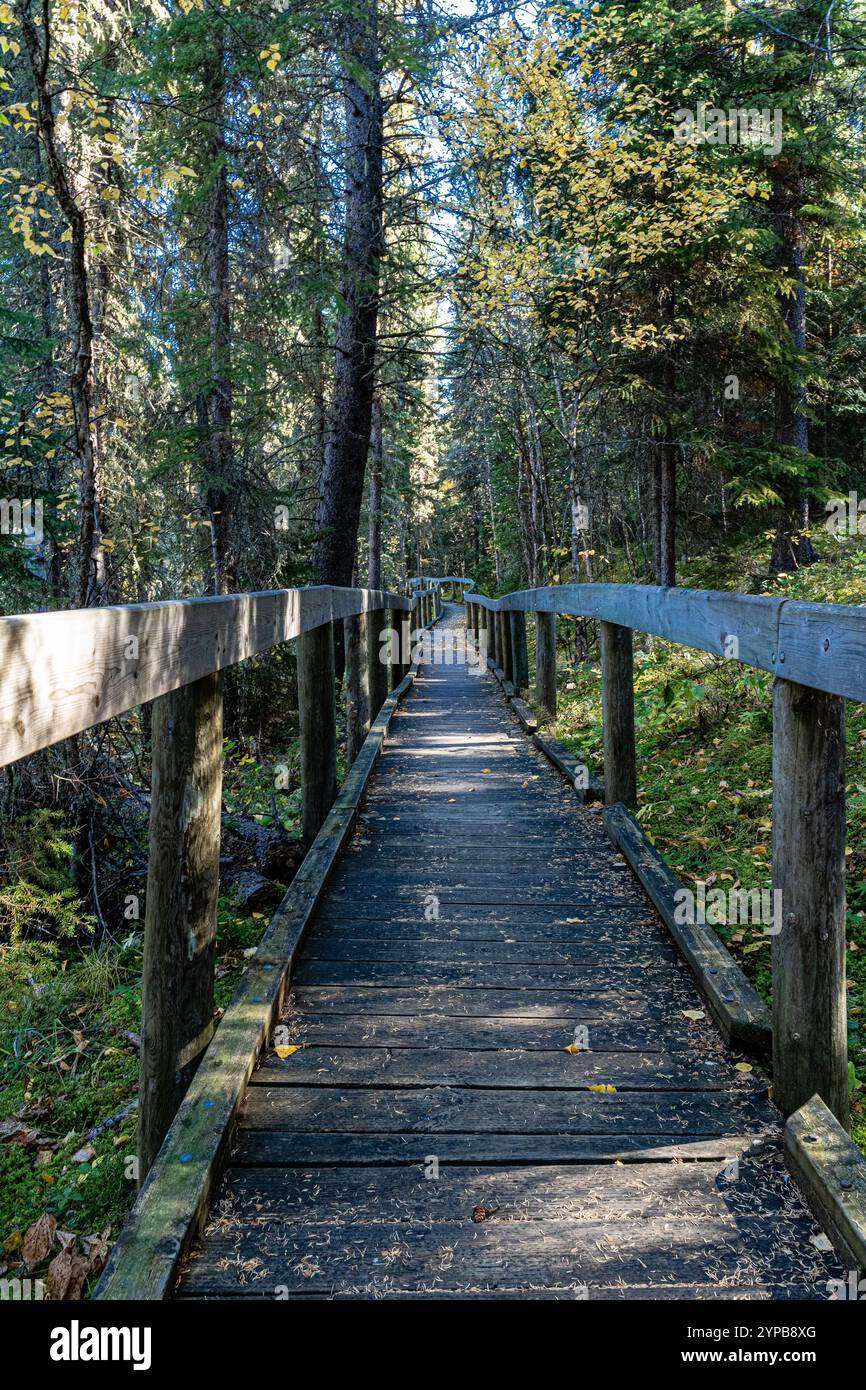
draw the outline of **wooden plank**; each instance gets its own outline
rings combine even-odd
[[[408,601],[396,594],[318,587],[0,618],[0,766],[6,765],[194,681],[280,644],[335,618],[384,606],[408,607]]]
[[[251,1086],[241,1108],[245,1128],[282,1129],[298,1133],[351,1131],[358,1133],[380,1133],[412,1131],[470,1133],[603,1134],[658,1133],[693,1139],[778,1125],[776,1115],[763,1094],[752,1092],[744,1081],[740,1094],[678,1091],[603,1093],[562,1089],[530,1090],[447,1087],[399,1089]]]
[[[832,1291],[835,1298],[859,1300],[866,1290],[857,1284],[858,1273],[866,1276],[866,1158],[819,1096],[815,1095],[789,1117],[785,1130],[785,1153],[788,1164],[806,1198],[848,1269],[854,1272],[854,1279],[846,1278],[842,1288]]]
[[[188,1268],[185,1285],[187,1295],[259,1286],[271,1299],[276,1291],[330,1292],[337,1288],[456,1287],[536,1286],[573,1279],[595,1289],[620,1283],[641,1283],[651,1288],[664,1283],[703,1282],[754,1283],[757,1277],[783,1279],[790,1270],[795,1241],[808,1239],[804,1223],[781,1229],[771,1218],[742,1217],[735,1221],[725,1218],[669,1222],[662,1218],[616,1224],[562,1221],[508,1222],[401,1223],[392,1227],[357,1224],[342,1241],[316,1224],[261,1222],[250,1228],[219,1230],[208,1236],[201,1254]],[[816,1282],[837,1266],[816,1252],[808,1260]]]
[[[152,735],[152,784],[142,978],[138,1145],[139,1182],[146,1177],[214,1031],[214,965],[217,924],[222,787],[222,745],[223,711],[221,676],[215,673],[158,699],[154,705]]]
[[[647,585],[594,583],[550,587],[516,592],[494,601],[498,608],[551,612],[598,619],[648,633],[776,673],[777,636],[784,598]],[[475,602],[484,603],[483,595],[474,595]],[[825,605],[831,615],[836,605]]]
[[[270,1085],[427,1087],[432,1086],[460,1086],[473,1088],[568,1089],[581,1090],[600,1083],[615,1086],[617,1091],[640,1090],[718,1091],[731,1082],[731,1070],[715,1061],[696,1061],[687,1054],[625,1054],[552,1051],[470,1051],[465,1049],[371,1048],[358,1045],[353,1048],[306,1047],[285,1060],[269,1053],[252,1079],[254,1084]]]
[[[392,934],[383,934],[380,938],[360,937],[355,933],[347,933],[339,937],[314,931],[306,940],[304,959],[338,961],[444,962],[453,966],[498,964],[534,966],[598,964],[600,959],[609,960],[611,964],[632,963],[639,966],[675,959],[675,949],[653,939],[599,944],[593,937],[577,943],[525,943],[519,942],[487,943],[460,943],[450,939],[401,940]]]
[[[455,988],[520,988],[526,983],[526,966],[499,963],[459,964],[426,961],[412,962],[325,961],[305,958],[298,965],[295,978],[298,984],[311,985],[347,984],[388,985],[399,988],[416,985],[437,985]],[[653,966],[638,963],[632,965],[619,962],[613,965],[550,966],[536,965],[532,967],[533,990],[579,988],[588,992],[616,989],[628,994],[650,986],[685,999],[693,993],[673,963],[661,962]]]
[[[285,1039],[290,1045],[338,1047],[481,1049],[515,1049],[559,1052],[574,1043],[575,1023],[570,1019],[551,1020],[519,1017],[453,1017],[432,1012],[417,1015],[339,1013],[335,1008],[330,1014],[289,1013],[281,1021]],[[668,1025],[639,1018],[600,1020],[583,1025],[586,1046],[594,1053],[639,1051],[648,1054],[673,1050],[684,1045],[683,1030],[675,1022]]]
[[[753,1153],[770,1155],[779,1149],[778,1128],[771,1131],[758,1128],[748,1134],[733,1128],[714,1137],[689,1137],[652,1133],[570,1135],[566,1134],[376,1133],[292,1133],[288,1131],[240,1129],[232,1159],[233,1165],[339,1166],[342,1170],[357,1165],[395,1165],[405,1172],[408,1165],[425,1163],[433,1152],[441,1165],[552,1163],[587,1164],[627,1164],[726,1161]]]
[[[641,827],[622,805],[605,809],[604,822],[609,834],[640,880],[690,967],[726,1041],[763,1052],[772,1050],[772,1024],[768,1010],[710,925],[678,921],[677,896],[682,886],[659,852],[646,837]]]
[[[283,1006],[285,989],[302,936],[323,893],[334,864],[352,830],[365,789],[396,707],[413,682],[411,674],[386,701],[318,836],[290,886],[217,1029],[214,1044],[205,1055],[110,1256],[93,1297],[107,1299],[162,1299],[168,1297],[180,1257],[187,1250],[208,1210],[210,1198],[230,1142],[240,1101],[261,1049]]]
[[[294,1008],[304,1011],[366,1014],[445,1015],[456,1017],[483,1017],[553,1019],[558,1018],[580,1023],[598,1019],[621,1019],[625,1003],[629,1017],[638,1021],[653,1018],[668,1022],[681,1018],[679,1011],[682,1001],[667,993],[648,999],[646,990],[630,993],[625,1001],[620,990],[610,989],[592,992],[581,986],[570,989],[540,989],[525,985],[518,989],[453,988],[429,985],[406,988],[354,984],[344,985],[294,986],[292,994]]]
[[[773,686],[773,887],[781,905],[781,929],[772,939],[773,1011],[773,1064],[777,1101],[784,1114],[792,1113],[817,1092],[846,1129],[849,1124],[846,969],[845,844],[846,815],[844,706],[841,699],[778,679]]]
[[[236,1167],[227,1172],[209,1229],[235,1222],[279,1222],[333,1226],[339,1238],[355,1223],[449,1222],[469,1218],[479,1204],[493,1210],[500,1221],[622,1222],[666,1217],[671,1220],[724,1219],[736,1213],[768,1215],[784,1209],[784,1197],[765,1181],[762,1165],[746,1160],[735,1176],[726,1160],[685,1163],[648,1163],[644,1165],[544,1165],[507,1168],[475,1165],[441,1166],[437,1179],[426,1178],[423,1165],[406,1168],[373,1167],[287,1169],[280,1167]]]
[[[532,742],[545,756],[578,793],[584,802],[604,801],[605,791],[604,780],[592,772],[585,761],[572,754],[560,743],[544,732],[539,731],[534,734]]]

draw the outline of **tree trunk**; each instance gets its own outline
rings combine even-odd
[[[380,589],[382,585],[381,547],[383,448],[381,398],[377,395],[373,404],[371,435],[370,470],[368,501],[368,588]]]
[[[78,603],[83,608],[105,600],[105,551],[103,545],[103,517],[99,465],[94,443],[92,412],[93,325],[89,277],[86,220],[75,196],[58,146],[55,115],[49,84],[51,33],[45,23],[40,34],[31,15],[29,0],[19,0],[16,9],[21,25],[36,94],[36,123],[45,154],[51,186],[70,232],[68,268],[69,310],[74,345],[72,366],[68,378],[74,425],[76,462],[80,473],[80,508]]]
[[[232,433],[231,294],[228,215],[228,187],[225,139],[225,49],[222,28],[213,37],[214,49],[206,83],[206,128],[208,132],[207,167],[212,186],[208,203],[206,236],[209,332],[211,376],[207,405],[209,471],[206,484],[206,498],[212,533],[213,581],[215,594],[231,593],[238,586],[236,518],[237,484]]]
[[[805,252],[805,230],[799,213],[806,196],[802,172],[795,160],[777,161],[772,172],[772,208],[779,242],[778,261],[793,291],[782,299],[782,311],[793,349],[802,354],[806,345],[806,295],[803,271]],[[810,539],[801,533],[809,518],[808,501],[801,480],[785,478],[779,486],[782,502],[775,515],[775,531],[770,563],[770,573],[788,572],[814,562],[816,555]],[[777,387],[777,408],[776,439],[783,447],[807,454],[809,450],[808,420],[806,414],[806,386],[798,367],[796,381],[785,380]]]
[[[367,456],[370,444],[379,299],[379,269],[383,246],[382,205],[383,118],[376,0],[369,0],[363,11],[346,19],[342,85],[345,114],[345,221],[341,294],[345,307],[337,322],[333,394],[316,517],[316,566],[321,584],[348,585],[354,565]]]

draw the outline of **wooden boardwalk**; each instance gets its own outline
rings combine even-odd
[[[600,822],[524,737],[492,679],[442,664],[424,669],[395,721],[357,829],[302,948],[278,1044],[298,1049],[283,1057],[270,1050],[248,1088],[233,1154],[202,1238],[185,1264],[177,1294],[194,1298],[560,1297],[565,1298],[827,1298],[827,1280],[842,1274],[783,1168],[780,1119],[757,1061],[728,1052],[704,1012],[692,978],[627,866],[615,854]]]

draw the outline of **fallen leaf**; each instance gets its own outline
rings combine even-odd
[[[75,1163],[80,1164],[91,1162],[96,1155],[96,1150],[92,1145],[88,1145],[77,1151],[70,1160]]]
[[[46,1296],[50,1300],[59,1301],[80,1299],[88,1272],[88,1263],[77,1250],[74,1241],[54,1258],[48,1268],[45,1283]]]
[[[739,1072],[748,1073],[752,1072],[753,1068],[752,1064],[745,1062],[740,1062],[735,1065],[735,1069],[739,1071]]]
[[[832,1244],[828,1238],[822,1231],[810,1237],[810,1241],[816,1249],[824,1253],[830,1253],[833,1249]]]
[[[690,1010],[682,1010],[681,1012],[683,1016],[693,1021],[699,1021],[706,1018],[704,1011],[695,1009]]]
[[[274,1051],[279,1058],[284,1059],[290,1057],[300,1049],[300,1045],[282,1045],[275,1047]]]
[[[24,1261],[29,1267],[40,1263],[47,1258],[54,1244],[57,1225],[55,1217],[49,1213],[44,1213],[39,1219],[30,1226],[24,1236],[21,1247],[21,1254]]]
[[[20,1249],[22,1241],[22,1236],[20,1231],[14,1231],[3,1241],[3,1250],[5,1254],[10,1255],[14,1254]]]
[[[607,1084],[596,1084],[588,1087],[588,1090],[593,1092],[614,1093],[617,1091],[615,1086]]]
[[[88,1266],[87,1277],[93,1277],[99,1274],[104,1266],[110,1249],[109,1240],[111,1229],[110,1224],[100,1233],[95,1233],[82,1238],[82,1244],[85,1258]]]

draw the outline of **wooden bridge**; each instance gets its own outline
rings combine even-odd
[[[844,963],[844,697],[865,697],[866,611],[638,586],[589,585],[530,591],[495,601],[469,590],[465,608],[442,604],[439,579],[409,596],[323,589],[0,620],[0,761],[7,762],[155,698],[150,868],[145,929],[141,1192],[96,1293],[101,1298],[824,1298],[846,1269],[866,1263],[866,1187],[862,1161],[847,1136]],[[636,789],[631,631],[636,628],[774,672],[774,884],[783,889],[783,929],[774,939],[774,1013],[771,1019],[711,930],[679,926],[670,910],[672,876],[629,813]],[[306,857],[212,1039],[212,983],[221,793],[220,669],[297,637]],[[555,613],[598,618],[604,686],[604,809],[586,804],[599,782],[545,735],[521,697],[528,684],[525,613],[536,614],[536,709],[555,709]],[[341,790],[336,794],[333,624],[349,618],[363,627],[352,679],[369,732]]]

